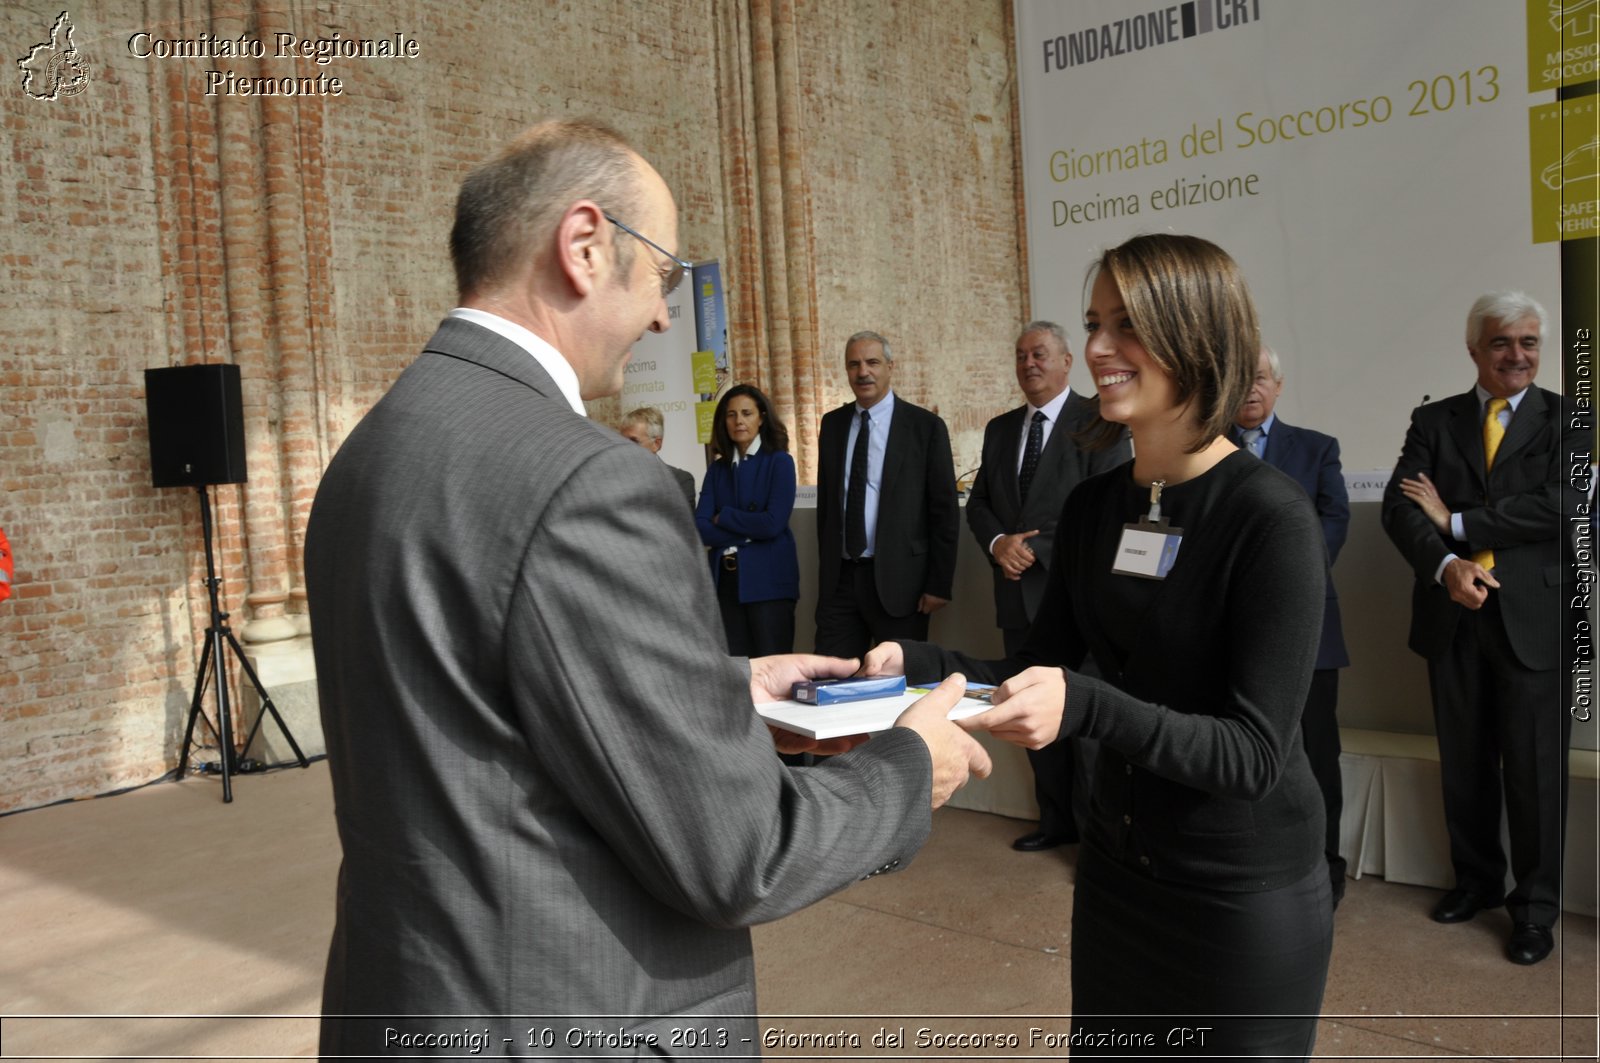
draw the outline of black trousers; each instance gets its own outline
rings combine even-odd
[[[1074,840],[1079,837],[1075,807],[1081,810],[1085,808],[1086,793],[1078,794],[1076,764],[1079,754],[1079,740],[1062,739],[1039,750],[1027,749],[1026,753],[1033,772],[1035,796],[1039,809],[1039,832],[1055,837]],[[1008,657],[1015,655],[1026,641],[1028,628],[1001,628],[1004,650]]]
[[[720,567],[717,594],[729,655],[752,657],[790,653],[793,649],[795,599],[782,599],[743,603],[739,602],[739,571]],[[719,557],[718,566],[724,566]]]
[[[892,616],[884,610],[877,593],[873,560],[867,559],[860,561],[842,561],[838,579],[832,588],[819,588],[819,600],[816,612],[815,653],[847,658],[861,657],[876,643],[896,639],[927,641],[930,615],[915,611],[906,617]]]
[[[1336,712],[1339,674],[1337,669],[1319,669],[1314,671],[1302,718],[1303,745],[1323,798],[1326,815],[1325,855],[1335,902],[1344,894],[1346,862],[1340,854],[1340,820],[1342,813],[1342,780],[1339,762],[1341,746]]]
[[[1506,637],[1498,594],[1492,590],[1482,610],[1462,612],[1454,640],[1445,654],[1428,662],[1448,836],[1457,887],[1497,899],[1503,892],[1508,862],[1500,841],[1502,799],[1506,810],[1514,888],[1506,900],[1511,919],[1552,926],[1559,915],[1568,758],[1571,719],[1564,704],[1560,670],[1529,670],[1520,664]]]

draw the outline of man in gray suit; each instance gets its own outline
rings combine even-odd
[[[1086,450],[1073,437],[1094,419],[1098,401],[1071,393],[1068,381],[1073,358],[1062,327],[1048,320],[1028,323],[1015,343],[1015,373],[1026,403],[989,421],[985,430],[981,466],[966,507],[968,525],[992,565],[997,621],[1008,657],[1021,651],[1046,589],[1057,522],[1069,494],[1085,479],[1118,466],[1132,457],[1127,432],[1122,430],[1115,445],[1098,451]],[[1063,740],[1027,754],[1035,776],[1035,796],[1040,809],[1039,828],[1013,841],[1014,849],[1026,852],[1043,851],[1078,839],[1073,810],[1076,772],[1074,762],[1079,741]]]
[[[343,857],[324,993],[321,1050],[327,1056],[494,1053],[576,1056],[638,1051],[705,1056],[756,1053],[750,925],[785,915],[866,876],[902,866],[927,836],[931,812],[987,758],[945,715],[959,696],[953,681],[908,711],[889,732],[816,768],[785,769],[751,702],[784,695],[799,678],[849,674],[854,663],[793,656],[744,661],[722,656],[718,611],[681,493],[660,461],[583,416],[583,400],[619,393],[631,346],[644,331],[668,328],[665,294],[681,277],[675,205],[661,177],[613,131],[590,121],[536,125],[464,180],[451,239],[461,304],[342,445],[320,485],[307,534],[306,565],[320,693]],[[802,752],[806,742],[778,733],[780,749]]]

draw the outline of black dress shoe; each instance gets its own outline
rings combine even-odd
[[[1016,839],[1012,844],[1012,848],[1018,851],[1027,852],[1034,852],[1052,849],[1063,845],[1076,843],[1079,839],[1075,836],[1065,836],[1052,834],[1042,831],[1036,831]]]
[[[1504,904],[1503,898],[1490,898],[1469,890],[1455,889],[1445,894],[1432,911],[1432,920],[1442,923],[1456,923],[1470,920],[1481,910],[1496,908]]]
[[[1517,922],[1507,947],[1507,956],[1512,962],[1522,965],[1536,964],[1546,958],[1553,951],[1553,936],[1550,928],[1531,922]]]

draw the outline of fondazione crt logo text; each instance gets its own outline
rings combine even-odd
[[[1215,31],[1231,29],[1261,21],[1260,0],[1189,0],[1139,14],[1116,19],[1046,39],[1041,42],[1044,71],[1049,73],[1177,42]]]

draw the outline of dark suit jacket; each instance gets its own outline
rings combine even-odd
[[[695,482],[692,473],[674,466],[669,467],[683,492],[688,502],[691,511],[695,509],[696,503]]]
[[[948,430],[940,417],[896,395],[884,461],[876,527],[874,576],[881,605],[891,616],[908,616],[916,611],[921,594],[928,593],[947,600],[952,598],[959,530],[959,510]],[[837,583],[843,553],[845,456],[855,404],[850,403],[824,415],[819,434],[819,480],[818,484],[819,600]]]
[[[1520,663],[1531,669],[1557,669],[1561,659],[1560,614],[1565,512],[1574,512],[1581,497],[1568,486],[1568,456],[1577,453],[1586,465],[1591,441],[1575,428],[1560,396],[1534,384],[1518,407],[1498,450],[1492,472],[1485,472],[1479,404],[1474,391],[1415,408],[1400,457],[1385,493],[1382,516],[1385,530],[1412,568],[1415,576],[1409,648],[1428,659],[1439,657],[1449,647],[1463,609],[1433,577],[1442,559],[1451,552],[1465,558],[1478,549],[1493,549],[1501,610],[1509,641]],[[1468,541],[1462,544],[1439,532],[1418,506],[1403,495],[1399,483],[1426,471],[1450,511],[1461,513]]]
[[[741,461],[738,466],[719,460],[708,466],[696,513],[697,530],[708,550],[713,586],[721,580],[723,550],[729,546],[738,546],[738,598],[743,603],[799,598],[799,574],[795,540],[789,524],[795,501],[797,477],[792,457],[786,452],[763,449]]]
[[[323,1000],[325,1015],[374,1014],[370,1024],[323,1019],[323,1053],[380,1057],[385,1024],[413,1032],[438,1031],[440,1019],[383,1019],[395,1015],[453,1015],[524,1044],[524,1030],[487,1016],[609,1016],[605,1027],[661,1033],[686,1014],[731,1029],[730,1052],[748,1056],[757,1029],[749,925],[785,915],[913,853],[930,828],[928,749],[914,733],[899,728],[817,768],[786,770],[751,703],[748,666],[725,655],[717,605],[679,488],[658,457],[573,411],[540,365],[522,349],[479,325],[448,318],[416,361],[348,436],[323,477],[308,525],[305,561],[320,698],[343,858]]]
[[[993,570],[997,627],[1019,629],[1028,627],[1043,597],[1052,559],[1056,525],[1069,495],[1082,480],[1125,463],[1132,455],[1126,431],[1114,446],[1100,451],[1084,451],[1072,437],[1094,418],[1098,402],[1071,392],[1042,451],[1025,507],[1020,500],[1017,457],[1026,431],[1027,406],[1018,407],[987,422],[982,451],[982,463],[966,505],[967,523]],[[1028,540],[1037,560],[1018,580],[1010,580],[989,554],[989,545],[996,536],[1037,529],[1041,533]]]
[[[1337,439],[1323,433],[1290,425],[1278,417],[1268,435],[1263,460],[1283,471],[1300,484],[1312,502],[1320,518],[1330,571],[1327,577],[1322,630],[1316,665],[1317,669],[1343,668],[1350,663],[1342,632],[1342,622],[1336,589],[1331,578],[1331,569],[1347,537],[1350,515],[1347,491],[1344,483]]]

